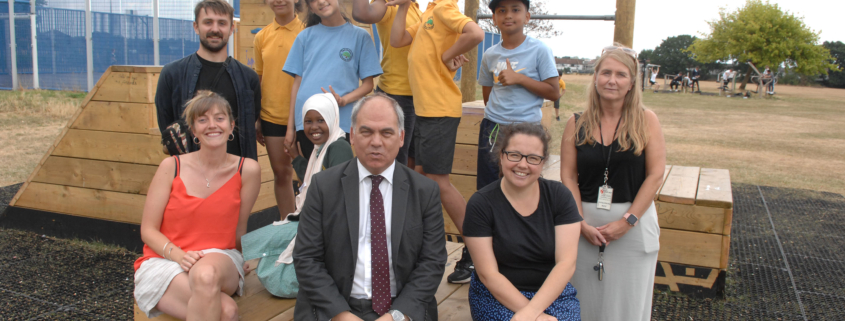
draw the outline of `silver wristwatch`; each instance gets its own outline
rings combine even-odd
[[[405,315],[401,312],[397,310],[392,310],[388,311],[392,317],[394,321],[409,321],[411,320],[406,320]]]

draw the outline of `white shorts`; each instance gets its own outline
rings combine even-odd
[[[148,318],[154,318],[164,313],[155,308],[167,289],[172,280],[181,273],[185,273],[179,264],[173,261],[161,258],[150,258],[142,263],[134,275],[135,288],[134,295],[136,302],[141,310],[146,314]],[[220,253],[225,254],[231,258],[236,267],[239,274],[239,283],[236,292],[239,296],[243,294],[244,278],[244,273],[243,269],[244,261],[242,254],[238,251],[234,249],[225,250],[215,249],[208,249],[201,251],[204,253]]]

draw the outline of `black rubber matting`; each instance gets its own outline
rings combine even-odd
[[[678,293],[654,291],[652,320],[845,320],[845,232],[845,197],[838,194],[802,190],[733,184],[734,206],[730,260],[726,284],[726,299],[694,299]],[[0,228],[0,320],[130,320],[133,316],[133,273],[132,264],[139,254],[111,246],[55,238],[18,230]],[[1,213],[20,185],[0,187],[0,211]]]

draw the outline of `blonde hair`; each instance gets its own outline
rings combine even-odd
[[[230,122],[234,122],[234,117],[232,113],[231,107],[227,100],[218,94],[208,90],[199,90],[194,97],[186,103],[182,116],[188,126],[189,130],[191,130],[195,120],[205,114],[210,110],[216,107],[221,109],[228,117]]]
[[[576,145],[592,144],[596,142],[592,134],[599,126],[602,114],[600,97],[596,87],[596,79],[603,62],[607,59],[613,59],[625,65],[628,69],[633,81],[632,86],[626,95],[623,103],[621,121],[618,131],[618,137],[619,151],[624,151],[632,149],[635,155],[641,155],[649,139],[645,121],[645,107],[642,102],[641,82],[637,60],[622,50],[622,45],[615,43],[614,45],[620,48],[605,51],[597,61],[592,79],[593,86],[589,86],[586,108],[582,115],[576,120],[574,135]]]

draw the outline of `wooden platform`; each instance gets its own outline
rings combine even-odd
[[[239,303],[240,321],[292,321],[293,317],[295,299],[282,299],[274,297],[267,292],[258,280],[255,272],[247,275],[245,286],[245,295],[241,297],[235,296],[235,301]],[[448,241],[446,246],[448,255],[445,272],[435,296],[439,306],[439,320],[454,320],[467,321],[471,320],[467,296],[469,284],[458,285],[448,283],[446,277],[453,272],[455,264],[460,258],[463,244]],[[172,321],[177,319],[164,315],[150,319],[134,305],[134,320],[139,321],[143,320]]]

